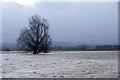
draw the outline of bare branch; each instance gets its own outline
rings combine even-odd
[[[37,15],[34,16],[33,15],[30,19],[29,17],[29,28],[22,29],[20,35],[17,40],[17,42],[20,48],[22,48],[24,50],[29,51],[33,51],[34,54],[41,52],[48,52],[48,49],[51,42],[50,36],[48,34],[49,25],[47,20]]]

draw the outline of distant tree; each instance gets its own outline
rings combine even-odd
[[[37,54],[38,53],[43,52],[47,53],[49,49],[49,47],[51,43],[51,39],[49,35],[48,36],[49,25],[47,20],[37,15],[35,15],[30,18],[29,19],[29,28],[26,28],[22,29],[20,34],[17,40],[18,47],[23,50],[29,52],[33,52],[33,54]]]

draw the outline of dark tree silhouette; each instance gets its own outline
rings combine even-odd
[[[47,53],[50,45],[51,43],[51,39],[49,35],[48,36],[49,25],[47,20],[37,15],[35,15],[30,18],[29,19],[29,28],[22,29],[20,35],[17,40],[17,43],[20,49],[25,51],[32,52],[34,53],[32,54],[34,54],[38,53],[43,52]]]

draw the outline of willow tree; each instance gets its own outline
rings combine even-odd
[[[29,28],[25,28],[21,30],[20,34],[17,40],[17,43],[20,49],[25,51],[32,52],[34,53],[32,54],[36,54],[42,52],[43,52],[47,53],[49,49],[49,47],[51,43],[51,39],[49,34],[48,33],[49,28],[49,24],[47,20],[37,15],[35,15],[30,18],[29,19]]]

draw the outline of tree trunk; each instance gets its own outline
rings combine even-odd
[[[37,43],[35,47],[34,46],[34,50],[33,54],[37,54],[38,48]]]
[[[36,54],[37,53],[37,49],[35,49],[33,53],[34,54]]]

